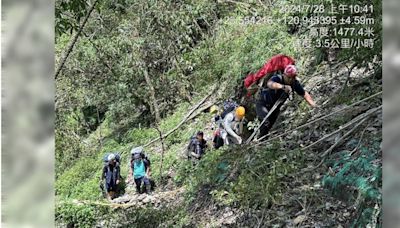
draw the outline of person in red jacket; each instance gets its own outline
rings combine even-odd
[[[257,91],[258,91],[259,87],[257,84],[266,76],[270,76],[274,73],[278,72],[283,73],[284,69],[289,65],[295,65],[295,61],[290,57],[286,55],[280,54],[273,56],[270,60],[266,62],[262,68],[257,72],[253,74],[249,74],[244,80],[244,84],[246,88],[249,92],[247,95],[249,96],[253,94]]]

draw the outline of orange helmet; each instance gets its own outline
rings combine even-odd
[[[236,108],[235,113],[236,116],[241,119],[245,116],[245,108],[241,106],[240,106]]]

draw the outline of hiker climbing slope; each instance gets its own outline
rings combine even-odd
[[[190,142],[187,149],[188,149],[188,159],[192,158],[199,159],[205,154],[205,151],[207,147],[207,142],[204,138],[204,134],[202,131],[198,131],[200,132],[197,132],[196,136],[191,138]]]
[[[133,177],[136,187],[136,192],[138,193],[142,193],[142,184],[144,183],[146,194],[150,194],[151,190],[150,175],[150,161],[146,155],[144,153],[143,147],[136,147],[131,150],[130,173],[129,171],[130,180]]]
[[[272,57],[264,64],[262,68],[255,73],[251,73],[246,77],[244,81],[244,85],[246,88],[248,92],[247,96],[249,96],[258,92],[261,87],[265,87],[265,83],[270,79],[270,77],[274,75],[275,73],[282,74],[285,68],[289,65],[295,65],[295,61],[289,56],[281,54],[279,54]]]
[[[103,186],[104,184],[104,189],[102,189],[106,191],[106,196],[108,200],[112,200],[116,195],[118,191],[118,185],[120,182],[121,178],[120,174],[119,155],[116,156],[116,155],[112,153],[107,155],[107,160],[104,166],[103,167],[101,179],[101,183],[99,183]]]
[[[245,115],[245,111],[244,107],[240,106],[238,106],[234,110],[230,112],[224,117],[223,122],[223,127],[227,134],[226,136],[222,136],[225,145],[229,145],[230,143],[237,144],[242,144],[242,139],[239,135],[243,132],[243,123],[242,121]]]
[[[299,95],[303,97],[311,107],[316,107],[316,105],[309,93],[305,91],[303,87],[297,79],[296,80],[297,70],[294,65],[289,65],[285,67],[283,74],[277,74],[271,77],[267,82],[266,88],[262,87],[258,97],[256,97],[256,110],[258,118],[261,123],[268,114],[276,102],[280,99],[282,100],[277,107],[273,111],[260,127],[260,131],[259,138],[265,136],[269,131],[275,122],[280,112],[280,108],[292,92],[295,91]]]

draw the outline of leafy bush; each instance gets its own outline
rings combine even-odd
[[[97,219],[96,209],[94,206],[82,205],[77,205],[71,202],[65,202],[63,203],[58,203],[56,206],[56,220],[71,225],[78,227],[93,227]]]
[[[56,195],[60,195],[66,197],[76,198],[80,198],[83,196],[84,199],[95,199],[99,198],[99,183],[101,171],[102,166],[98,159],[92,158],[84,158],[79,161],[72,167],[61,175],[56,182],[55,188],[56,190]]]
[[[181,182],[185,172],[186,174],[186,183],[191,194],[195,194],[203,186],[211,186],[212,190],[211,193],[216,201],[228,204],[238,203],[244,207],[258,207],[265,206],[271,203],[279,200],[283,188],[280,184],[284,177],[294,171],[301,161],[301,153],[298,151],[289,151],[291,159],[287,159],[285,155],[279,148],[279,145],[273,145],[265,148],[256,150],[249,148],[244,149],[240,147],[227,148],[211,151],[204,157],[196,167],[192,168],[188,165],[181,167],[179,179]]]

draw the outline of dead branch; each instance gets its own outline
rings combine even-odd
[[[78,205],[80,204],[89,205],[105,206],[109,207],[118,208],[123,208],[125,209],[134,206],[138,206],[138,204],[136,203],[123,203],[125,204],[111,203],[110,201],[110,203],[95,201],[84,200],[82,201],[75,201],[74,203]]]
[[[208,108],[214,104],[214,102],[210,102],[209,104],[203,106],[196,114],[192,115],[214,92],[216,88],[215,86],[210,93],[199,102],[189,111],[178,125],[174,128],[162,136],[162,138],[166,138],[167,137],[178,129],[185,123],[189,120],[193,119],[195,117]],[[152,140],[146,144],[145,143],[144,147],[148,146],[157,141],[161,139],[160,137],[157,138]]]
[[[358,149],[360,145],[364,134],[369,125],[367,125],[361,134],[359,141],[356,147],[350,152],[350,156],[352,156],[354,152]]]
[[[346,138],[355,130],[369,118],[369,115],[358,122],[352,129],[347,132],[340,138],[328,149],[320,156],[324,157],[332,152],[333,149],[341,144],[345,138]]]
[[[357,63],[355,63],[349,68],[348,69],[347,64],[346,66],[348,70],[348,74],[345,82],[342,88],[339,93],[340,94],[344,91],[347,86],[348,83],[350,79],[351,74],[353,70],[357,65]]]
[[[311,144],[303,148],[302,149],[302,150],[306,150],[322,141],[323,141],[335,134],[347,128],[357,122],[371,115],[382,108],[382,105],[379,106],[371,109],[365,113],[361,114],[350,121],[344,125],[342,127],[331,133],[330,133],[322,138]]]
[[[161,130],[159,128],[157,124],[156,129],[158,131],[160,138],[161,143],[161,147],[162,151],[161,156],[160,171],[158,172],[160,172],[160,176],[161,180],[163,179],[162,170],[163,166],[164,156],[165,151],[164,142]]]
[[[361,100],[354,103],[339,110],[335,111],[311,121],[292,129],[283,132],[283,133],[264,141],[257,143],[251,146],[253,147],[264,144],[278,138],[293,132],[294,131],[303,128],[321,120],[326,119],[326,118],[343,111],[349,108],[359,104],[375,97],[382,94],[382,91],[379,92]],[[270,133],[265,136],[269,136],[272,134]]]

